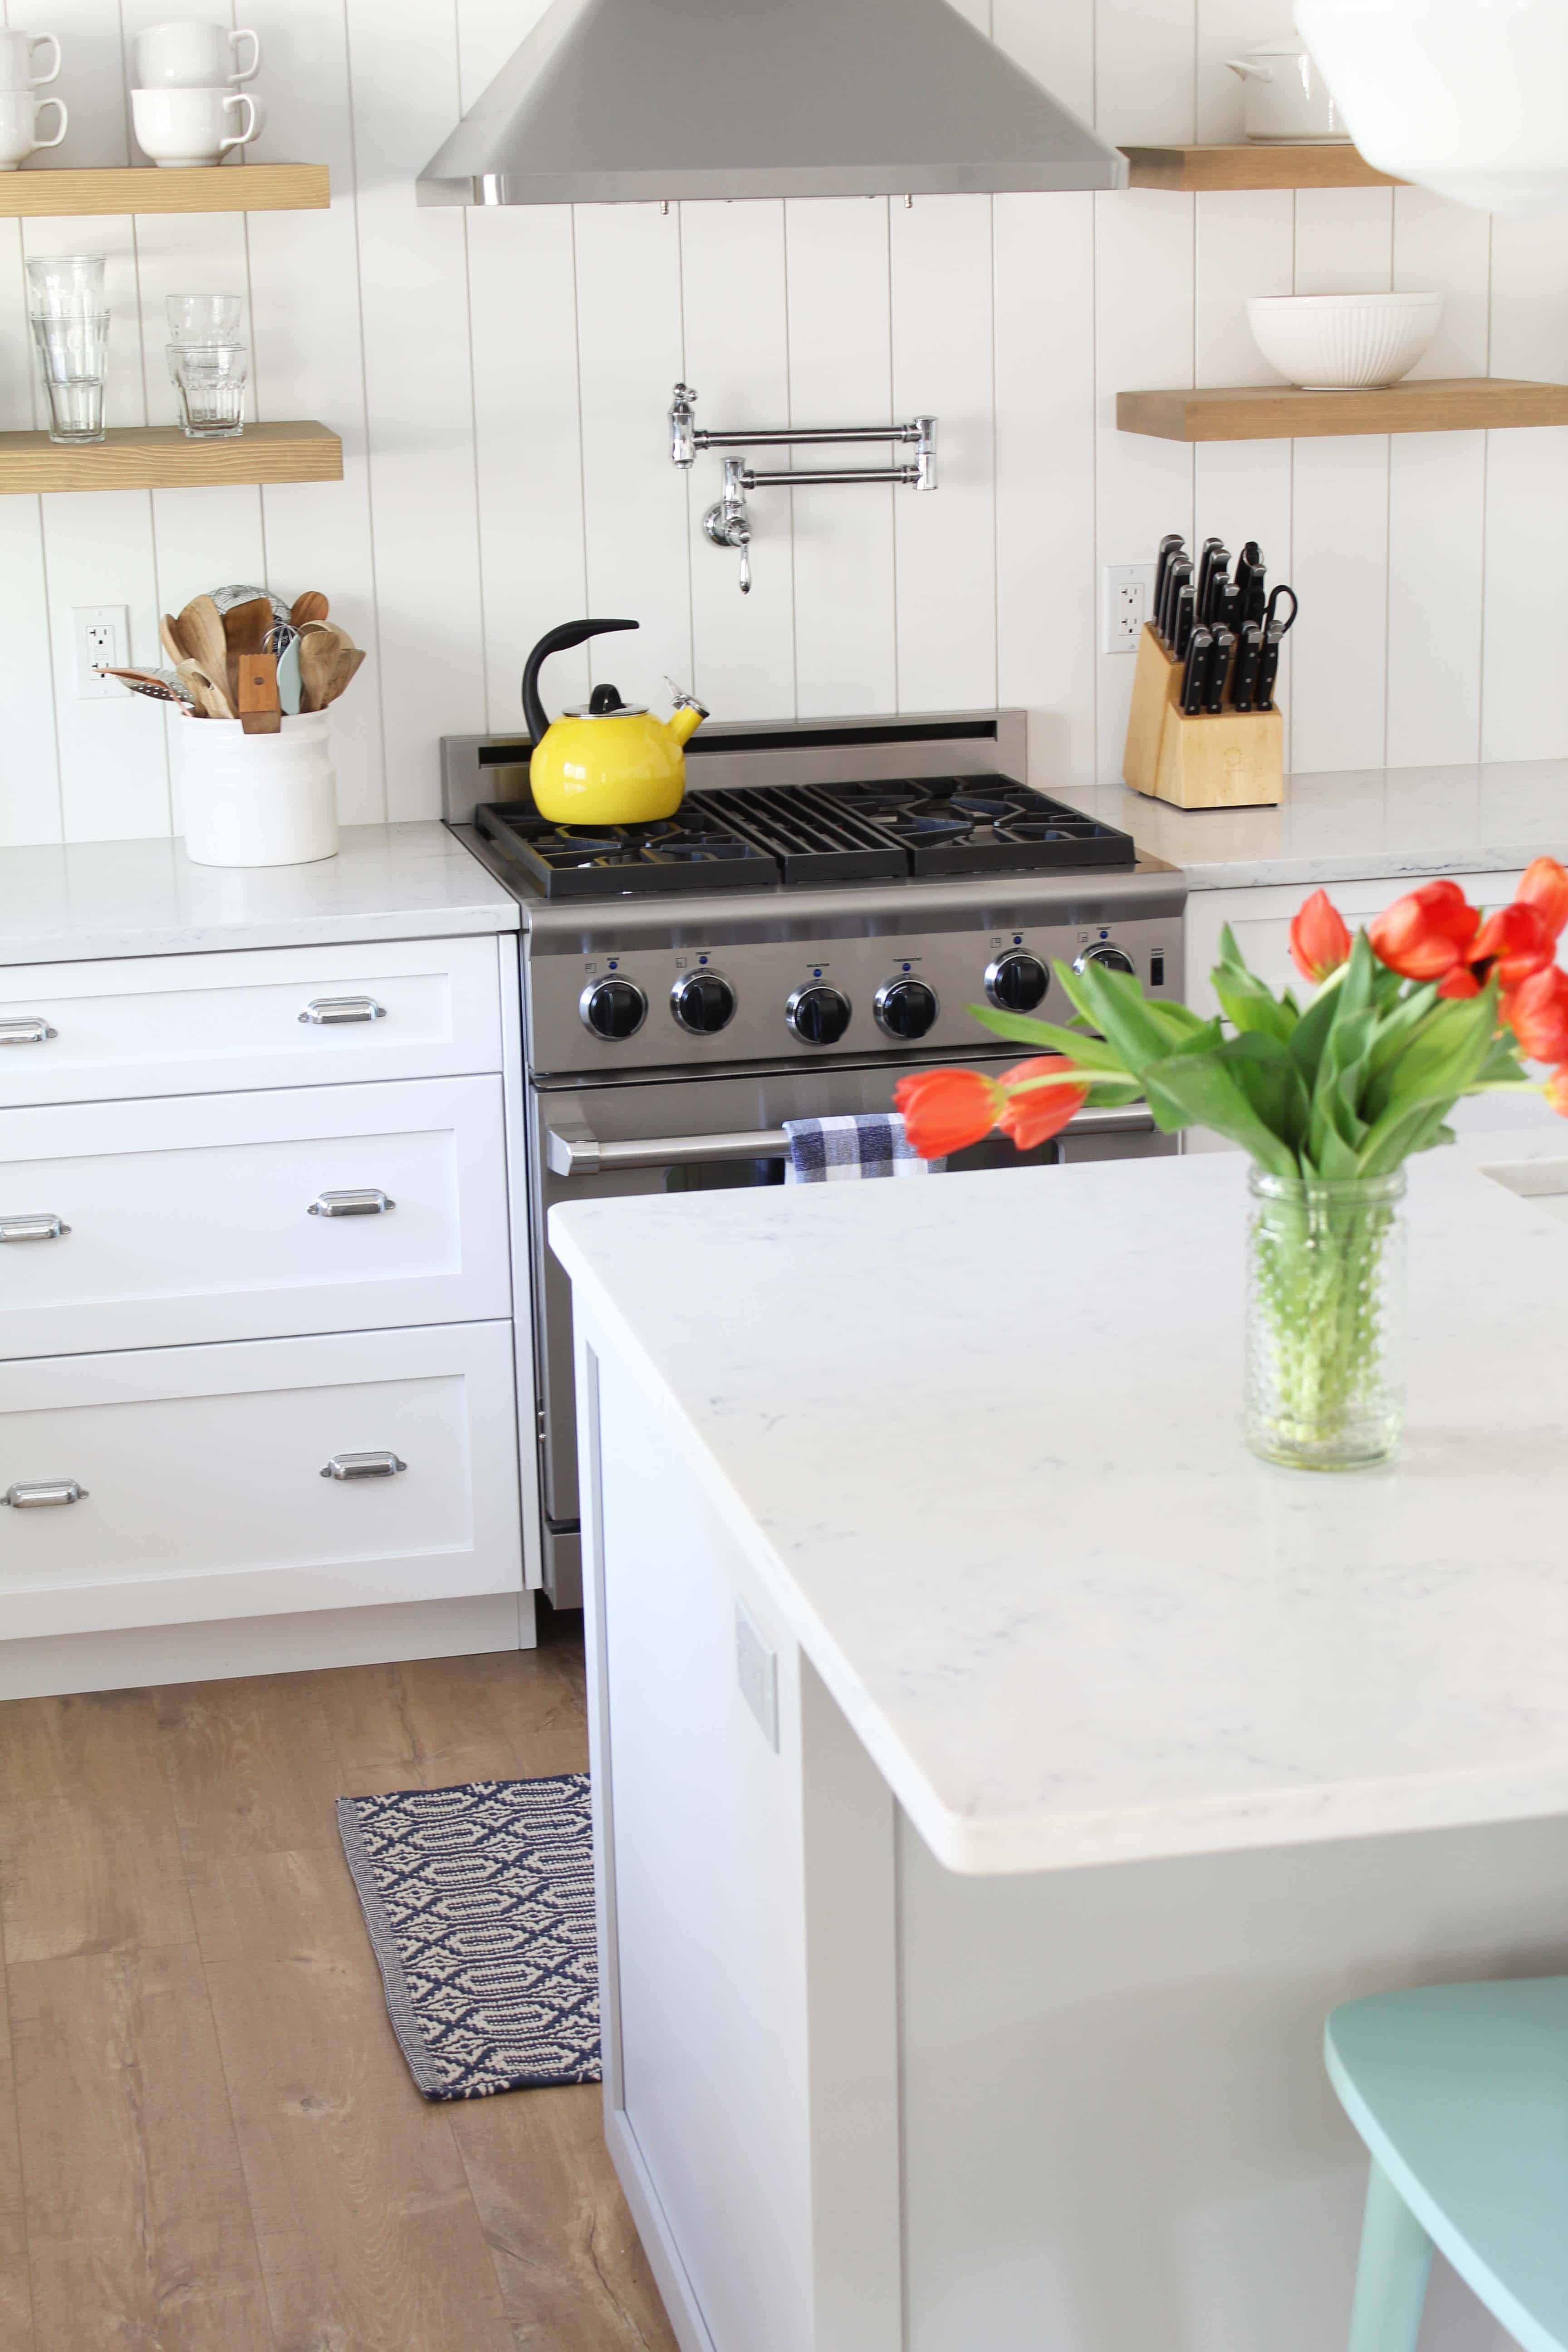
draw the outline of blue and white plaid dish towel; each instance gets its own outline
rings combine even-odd
[[[921,1176],[941,1167],[941,1161],[926,1161],[914,1153],[907,1139],[903,1118],[896,1113],[836,1116],[784,1122],[790,1151],[785,1169],[786,1184]]]

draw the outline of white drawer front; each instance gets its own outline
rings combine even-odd
[[[495,1323],[0,1365],[0,1493],[75,1484],[82,1499],[0,1508],[0,1639],[520,1590],[521,1567],[510,1325]],[[320,1475],[334,1455],[390,1454],[407,1466],[395,1474],[344,1482]]]
[[[0,1359],[507,1317],[510,1311],[501,1083],[493,1076],[0,1112]]]
[[[247,951],[36,967],[0,967],[0,1105],[54,1103],[371,1079],[443,1076],[497,1070],[500,1066],[498,950],[493,938],[389,943],[377,946]]]

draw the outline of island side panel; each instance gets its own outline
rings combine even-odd
[[[1327,2084],[1321,2056],[1324,2016],[1341,2000],[1415,1983],[1562,1972],[1568,1965],[1568,1825],[1559,1820],[1077,1870],[1013,1879],[953,1876],[902,1818],[899,1838],[910,2352],[1126,2352],[1134,2346],[1197,2352],[1328,2352],[1345,2342],[1367,2159]],[[1421,2352],[1504,2352],[1510,2340],[1439,2262]]]
[[[685,2352],[900,2352],[893,1800],[822,1687],[777,1623],[747,1564],[686,1466],[664,1412],[616,1358],[578,1296],[578,1377],[607,2138]],[[758,1716],[742,1691],[737,1642],[741,1623],[771,1657]]]

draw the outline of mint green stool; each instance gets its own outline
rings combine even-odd
[[[1372,2158],[1349,2352],[1415,2352],[1434,2245],[1526,2352],[1568,2352],[1568,1977],[1416,1989],[1342,2005],[1328,2018],[1324,2049],[1331,2081]]]

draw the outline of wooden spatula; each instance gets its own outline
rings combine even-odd
[[[268,652],[242,653],[233,656],[237,669],[237,709],[243,730],[246,734],[274,733],[280,731],[281,717],[277,678],[277,656]]]
[[[223,617],[222,625],[228,653],[242,655],[261,652],[274,623],[274,616],[269,600],[263,595],[231,608]]]
[[[301,685],[301,709],[309,713],[324,708],[340,656],[343,648],[337,631],[320,625],[302,631],[298,642]]]

